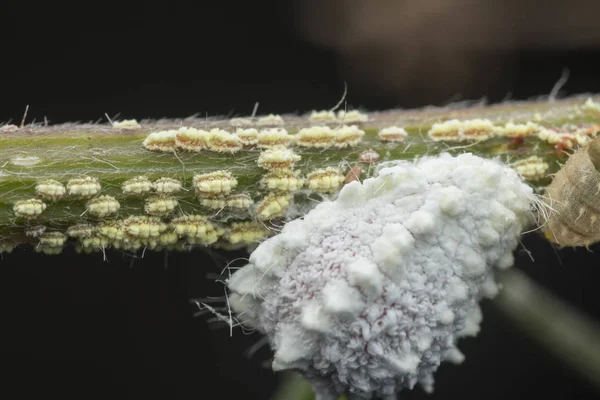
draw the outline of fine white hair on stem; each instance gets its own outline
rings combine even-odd
[[[561,73],[561,75],[557,82],[554,85],[552,89],[549,94],[548,99],[549,102],[553,102],[556,100],[557,96],[562,88],[567,82],[569,78],[570,74],[570,70],[568,68],[564,68]]]

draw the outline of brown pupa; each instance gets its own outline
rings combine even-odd
[[[565,247],[588,246],[600,241],[600,199],[600,138],[591,141],[571,155],[565,164],[555,176],[552,182],[546,189],[547,202],[550,209],[547,221],[543,228],[545,236],[552,242]]]

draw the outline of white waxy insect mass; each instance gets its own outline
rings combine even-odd
[[[280,233],[264,241],[252,252],[247,265],[237,270],[228,281],[229,303],[244,324],[265,333],[274,352],[273,370],[298,370],[312,383],[318,399],[334,399],[345,392],[357,399],[392,396],[400,390],[419,384],[427,391],[433,391],[434,373],[442,361],[461,362],[464,357],[456,347],[458,338],[477,334],[482,317],[478,302],[484,297],[492,297],[499,291],[494,281],[494,269],[511,267],[520,235],[532,220],[532,205],[539,201],[515,170],[500,162],[465,154],[455,157],[444,153],[439,156],[387,164],[378,170],[375,177],[346,184],[335,200],[322,202],[301,218],[287,223]]]

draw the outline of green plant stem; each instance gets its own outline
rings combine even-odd
[[[180,206],[169,218],[179,215],[200,214],[226,229],[231,220],[256,220],[253,208],[232,214],[226,210],[216,210],[200,205],[192,187],[193,175],[218,170],[227,170],[239,181],[234,193],[246,193],[257,203],[268,193],[257,184],[265,171],[256,164],[261,150],[248,147],[232,155],[206,151],[195,153],[185,152],[161,153],[144,150],[142,143],[148,133],[187,126],[201,129],[218,128],[235,131],[228,119],[206,119],[142,121],[139,129],[121,129],[108,124],[68,124],[51,126],[29,125],[12,130],[0,128],[0,244],[5,250],[22,243],[36,244],[38,239],[27,236],[24,229],[33,226],[45,226],[49,231],[66,232],[68,227],[79,224],[96,224],[102,221],[86,212],[86,201],[68,197],[48,204],[42,214],[32,219],[16,218],[13,207],[17,201],[35,198],[35,184],[44,179],[53,179],[65,184],[69,179],[90,176],[98,179],[102,187],[100,194],[114,196],[120,203],[118,219],[144,214],[144,199],[139,196],[123,195],[121,187],[124,181],[142,175],[152,180],[164,177],[179,179],[185,190],[176,196]],[[496,137],[475,143],[455,142],[434,142],[426,135],[432,124],[446,120],[486,118],[497,124],[535,122],[545,127],[567,129],[600,122],[600,113],[584,108],[585,97],[577,97],[554,102],[542,101],[516,102],[490,106],[482,106],[396,110],[368,114],[368,121],[357,123],[366,133],[359,144],[341,149],[332,147],[324,149],[292,147],[303,158],[294,166],[303,176],[319,168],[338,167],[345,174],[357,163],[359,154],[366,149],[374,149],[380,156],[380,161],[407,159],[444,152],[457,153],[468,151],[478,155],[514,161],[534,155],[541,157],[550,165],[544,176],[532,183],[538,190],[549,183],[551,174],[557,171],[565,157],[550,144],[532,135],[516,145],[508,137]],[[377,134],[380,128],[398,126],[405,128],[409,135],[402,143],[383,142]],[[285,115],[285,127],[290,134],[295,134],[298,130],[318,123],[310,121],[307,115]],[[294,198],[297,203],[312,203],[306,190],[297,193]],[[362,178],[368,177],[374,168],[364,165]],[[323,199],[317,195],[312,200]],[[277,225],[286,221],[276,220]],[[214,245],[225,244],[222,240]]]
[[[562,301],[545,289],[541,287],[521,272],[513,269],[497,275],[503,287],[498,297],[494,300],[494,304],[512,320],[521,330],[543,346],[547,351],[587,380],[591,384],[600,391],[600,325],[571,306]]]

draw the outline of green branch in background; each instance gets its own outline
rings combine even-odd
[[[515,166],[536,189],[542,190],[566,158],[563,151],[576,147],[595,135],[600,121],[600,108],[595,98],[578,97],[554,102],[538,101],[508,103],[500,105],[389,111],[374,113],[346,112],[314,112],[309,115],[290,115],[240,119],[194,119],[116,122],[109,124],[69,124],[50,126],[35,124],[20,127],[5,125],[0,128],[0,251],[9,251],[18,244],[31,243],[37,250],[50,254],[60,253],[65,245],[74,244],[81,251],[92,252],[111,247],[132,251],[160,249],[187,250],[196,245],[230,248],[252,246],[267,237],[285,221],[303,215],[318,202],[335,194],[346,182],[371,176],[377,163],[445,152],[455,153],[467,151],[486,157],[498,157]]]
[[[517,325],[522,331],[544,347],[548,353],[552,355],[579,374],[600,391],[600,325],[573,307],[566,304],[550,292],[537,284],[520,271],[513,270],[498,274],[498,279],[503,288],[493,303]]]

